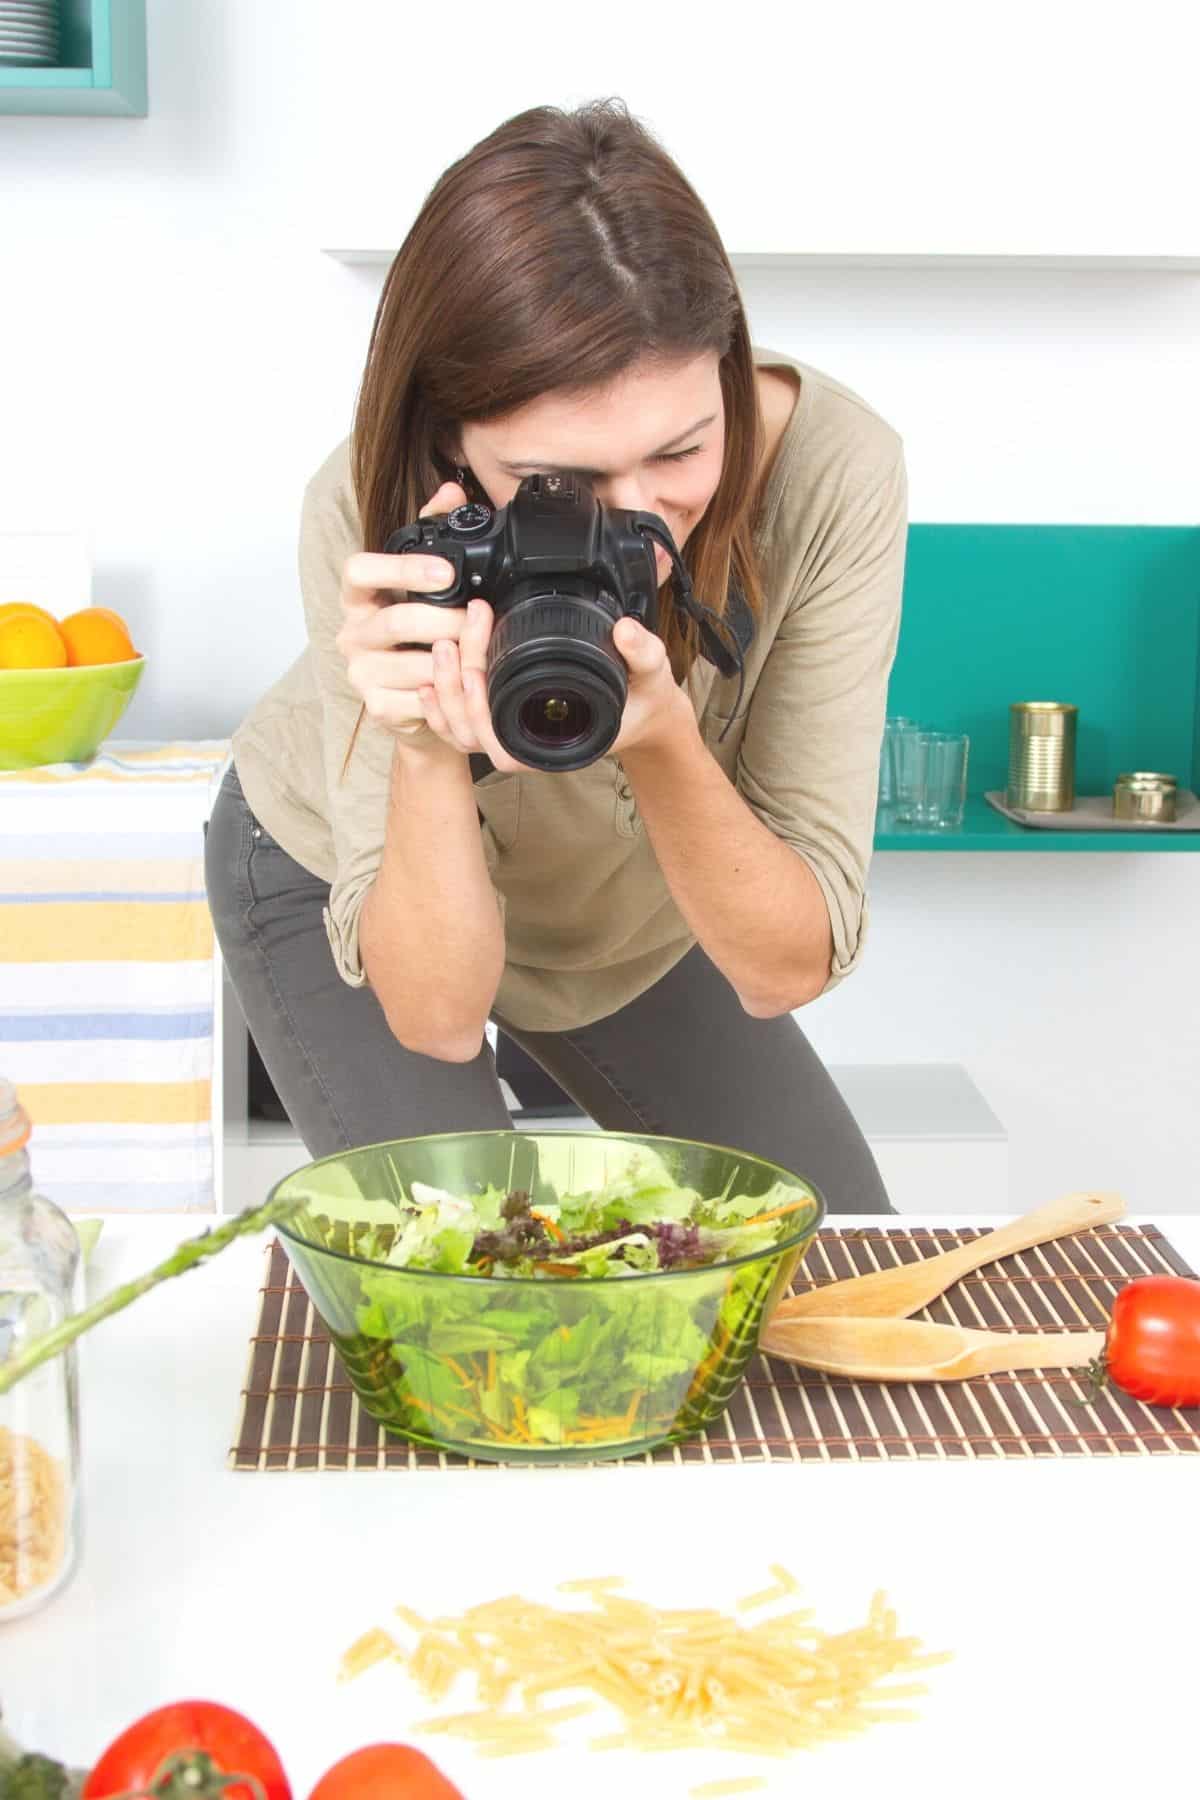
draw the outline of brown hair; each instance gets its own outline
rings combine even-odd
[[[763,591],[751,537],[761,495],[762,432],[749,333],[736,280],[710,214],[673,160],[619,99],[605,99],[572,111],[538,106],[503,123],[441,174],[390,267],[374,320],[354,421],[350,463],[366,550],[380,550],[390,532],[411,519],[455,470],[453,447],[460,423],[504,416],[549,392],[581,393],[606,385],[644,359],[681,360],[716,351],[725,412],[725,457],[718,487],[687,542],[683,556],[698,598],[722,615],[732,581],[757,615]],[[694,641],[673,601],[671,582],[660,593],[659,628],[679,680],[695,657]],[[353,730],[343,775],[365,714],[363,708]]]

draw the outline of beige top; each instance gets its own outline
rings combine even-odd
[[[698,660],[687,681],[705,743],[755,814],[810,864],[829,907],[834,948],[826,990],[850,973],[861,957],[868,918],[865,885],[872,844],[887,683],[897,643],[906,540],[906,481],[901,439],[860,397],[813,368],[764,349],[754,350],[758,366],[792,368],[800,378],[800,393],[777,446],[756,539],[763,567],[766,603],[747,657],[743,703],[724,741],[718,742],[737,694],[737,682]],[[505,921],[506,964],[494,1007],[498,1019],[535,1032],[572,1029],[614,1012],[661,978],[695,942],[669,893],[620,764],[604,757],[580,772],[492,772],[475,785],[485,856]],[[351,986],[366,981],[359,957],[359,912],[382,858],[393,738],[383,726],[365,718],[345,782],[337,780],[360,705],[334,641],[341,624],[340,579],[345,558],[362,546],[345,441],[326,460],[305,489],[298,562],[310,646],[253,709],[233,737],[234,759],[248,802],[264,827],[295,860],[332,885],[324,922],[337,970]]]

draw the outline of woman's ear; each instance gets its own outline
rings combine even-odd
[[[440,470],[447,470],[447,479],[452,478],[452,472],[463,463],[461,448],[456,437],[449,434],[443,435],[439,433],[435,436],[433,445],[434,459]]]
[[[487,496],[483,493],[470,468],[461,461],[456,461],[455,466],[454,479],[463,490],[469,502],[482,500],[486,503],[491,504]]]

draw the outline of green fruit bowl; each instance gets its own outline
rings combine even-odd
[[[679,1139],[606,1133],[489,1131],[407,1139],[353,1150],[301,1167],[275,1186],[272,1198],[299,1200],[299,1210],[277,1227],[288,1256],[337,1349],[362,1408],[384,1427],[424,1445],[486,1461],[563,1463],[630,1456],[687,1438],[721,1417],[758,1345],[759,1334],[825,1216],[824,1202],[810,1184],[771,1163],[739,1151]],[[641,1179],[649,1151],[674,1185],[707,1203],[769,1196],[782,1180],[793,1197],[753,1254],[638,1273],[591,1275],[546,1253],[535,1274],[451,1273],[386,1260],[416,1206],[429,1205],[425,1191],[413,1198],[414,1181],[459,1201],[498,1192],[534,1208],[569,1209]],[[715,1254],[711,1235],[700,1254]]]
[[[139,657],[122,662],[62,668],[0,670],[0,771],[15,771],[59,763],[81,762],[91,758],[122,718],[142,678],[146,659]]]

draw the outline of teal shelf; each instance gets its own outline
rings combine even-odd
[[[1139,830],[1128,832],[1065,830],[1021,826],[996,811],[981,795],[969,795],[961,830],[929,831],[895,824],[878,828],[873,842],[877,851],[935,852],[1045,852],[1049,851],[1126,852],[1167,852],[1200,851],[1200,833]]]
[[[145,0],[59,0],[62,23],[63,66],[56,67],[20,67],[0,65],[0,114],[146,116],[148,111]]]
[[[989,807],[982,794],[1007,786],[1009,703],[1037,699],[1073,702],[1079,709],[1076,772],[1077,794],[1109,794],[1118,773],[1138,768],[1168,771],[1184,786],[1200,792],[1200,527],[915,524],[910,526],[900,638],[888,696],[888,714],[913,716],[932,728],[967,733],[971,740],[968,807],[961,832],[927,832],[896,826],[876,832],[878,850],[1157,853],[1200,851],[1200,833],[1057,831],[1017,825]]]

